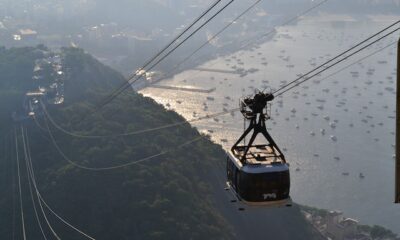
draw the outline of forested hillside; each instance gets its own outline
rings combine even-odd
[[[68,136],[53,126],[42,110],[36,110],[36,121],[12,122],[11,113],[22,107],[24,93],[39,86],[32,78],[35,60],[49,54],[43,46],[38,48],[0,49],[0,102],[1,110],[0,129],[3,133],[1,163],[1,189],[4,194],[0,194],[0,239],[21,239],[21,221],[19,214],[15,153],[12,155],[13,144],[6,134],[15,126],[26,126],[31,147],[32,159],[39,188],[43,197],[54,210],[75,226],[97,239],[318,239],[312,228],[303,218],[298,207],[278,209],[247,209],[243,212],[237,211],[237,205],[229,202],[233,197],[224,190],[224,150],[187,124],[131,136],[91,139]],[[65,73],[64,85],[65,103],[57,105],[47,104],[47,111],[61,127],[80,135],[106,135],[143,130],[183,121],[182,117],[171,111],[167,111],[159,104],[132,91],[127,92],[94,114],[87,115],[100,100],[125,80],[121,75],[100,63],[79,49],[62,49],[62,66]],[[22,166],[21,179],[26,231],[30,239],[42,239],[32,208],[26,172]],[[89,168],[105,168],[128,163],[167,151],[169,153],[135,164],[116,169],[97,171],[78,168],[63,158],[54,146],[53,139],[70,161]],[[81,236],[47,212],[54,229],[62,239],[85,239]],[[50,237],[51,233],[46,227],[44,232]],[[49,135],[48,124],[53,135]]]

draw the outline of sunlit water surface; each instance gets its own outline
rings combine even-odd
[[[370,53],[395,41],[400,37],[398,33],[365,50],[358,55],[274,100],[272,107],[272,119],[267,123],[271,134],[284,152],[291,165],[292,186],[291,193],[293,200],[299,203],[321,208],[342,210],[346,216],[357,219],[363,224],[377,224],[385,226],[400,234],[400,206],[393,205],[394,195],[394,158],[396,54],[394,45],[363,61],[328,78],[327,76]],[[242,77],[237,74],[190,70],[185,71],[170,79],[162,81],[163,85],[196,87],[204,89],[217,88],[211,94],[150,88],[140,91],[168,108],[176,111],[187,119],[238,107],[238,98],[253,93],[255,89],[276,88],[281,84],[295,79],[299,73],[304,73],[358,42],[397,20],[400,16],[375,16],[363,21],[356,20],[349,16],[305,17],[296,26],[279,27],[274,38],[254,49],[237,52],[208,62],[200,67],[221,70],[233,70],[234,67],[248,69],[255,68],[260,70]],[[193,123],[200,131],[212,130],[212,139],[227,148],[239,137],[243,130],[243,117],[237,111],[233,117],[230,113],[217,118]],[[206,99],[213,96],[214,100]]]

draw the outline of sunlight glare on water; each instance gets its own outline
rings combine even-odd
[[[358,219],[362,224],[378,224],[389,228],[395,232],[400,234],[400,206],[393,205],[394,187],[394,157],[396,56],[395,45],[325,80],[320,80],[343,67],[380,48],[397,41],[400,34],[396,33],[345,62],[274,100],[272,107],[272,119],[267,124],[272,136],[285,154],[291,165],[292,186],[291,193],[293,200],[299,203],[321,208],[342,210],[345,216]],[[397,20],[400,16],[373,16],[358,21],[349,16],[318,16],[303,18],[297,25],[278,28],[275,38],[250,50],[240,51],[208,62],[199,67],[223,70],[233,70],[239,68],[259,70],[242,77],[235,73],[222,73],[207,71],[187,70],[170,79],[163,81],[159,84],[174,86],[189,86],[204,89],[217,88],[210,94],[152,88],[143,89],[141,93],[176,111],[187,119],[238,107],[238,98],[253,93],[255,89],[276,88],[281,84],[295,79],[298,74],[306,72]],[[216,118],[193,123],[201,131],[209,130],[213,140],[227,148],[233,144],[243,131],[243,119],[241,113],[237,112],[233,115],[229,114]]]

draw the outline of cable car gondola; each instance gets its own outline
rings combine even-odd
[[[227,153],[227,183],[229,188],[233,191],[240,201],[248,205],[269,206],[291,206],[291,200],[289,195],[290,185],[290,181],[289,166],[286,162],[285,157],[268,132],[266,128],[265,121],[270,118],[268,112],[267,103],[275,98],[271,94],[260,92],[252,96],[240,100],[240,110],[246,120],[250,121],[249,125],[242,135]],[[264,144],[253,144],[256,137],[260,132],[269,143]],[[248,144],[239,145],[239,144],[253,129],[253,133]]]

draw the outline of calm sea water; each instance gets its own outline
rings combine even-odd
[[[327,76],[376,50],[396,41],[399,37],[398,33],[364,51],[358,55],[274,100],[272,107],[272,119],[268,123],[271,134],[286,155],[291,164],[292,182],[291,195],[295,202],[321,208],[342,210],[345,216],[357,219],[363,224],[380,224],[400,234],[400,205],[394,205],[394,158],[396,54],[394,45],[363,61],[328,78]],[[397,20],[400,16],[372,16],[361,21],[348,16],[320,16],[304,18],[297,25],[278,28],[276,36],[271,40],[260,45],[257,49],[242,51],[207,62],[200,67],[221,70],[231,70],[236,67],[247,69],[254,68],[260,70],[242,77],[234,73],[220,73],[208,71],[187,70],[160,84],[174,86],[187,86],[207,89],[215,87],[215,91],[209,94],[151,88],[143,89],[142,93],[175,110],[188,119],[222,111],[224,107],[229,109],[238,107],[238,98],[253,93],[255,89],[276,88],[281,84],[295,79],[297,74],[304,73],[358,42]],[[226,114],[225,116],[194,123],[200,131],[213,130],[212,139],[227,148],[239,137],[243,130],[243,119],[239,112],[234,115]],[[214,100],[206,99],[213,96]]]

